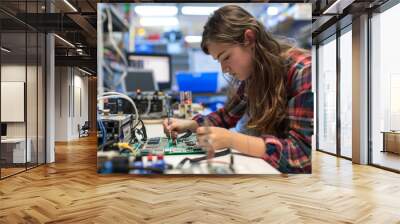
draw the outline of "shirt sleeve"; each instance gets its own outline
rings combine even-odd
[[[197,122],[199,126],[204,126],[206,121],[212,126],[223,127],[228,129],[234,127],[243,115],[245,112],[247,104],[246,98],[244,95],[244,82],[239,87],[235,95],[231,100],[229,104],[229,108],[226,106],[217,110],[216,112],[213,112],[206,116],[198,114],[192,119]]]
[[[289,127],[288,134],[285,138],[281,138],[271,135],[261,135],[266,145],[266,150],[263,159],[282,173],[311,173],[311,143],[313,132],[313,93],[311,89],[312,85],[311,66],[311,59],[309,56],[293,65],[289,72],[292,76],[289,75],[288,84],[291,98],[288,101],[288,113]]]

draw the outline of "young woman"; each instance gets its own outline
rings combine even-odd
[[[164,121],[164,130],[167,135],[171,132],[173,137],[189,129],[197,133],[199,144],[210,150],[215,150],[229,147],[249,155],[260,157],[283,173],[311,173],[311,140],[313,133],[313,94],[311,90],[311,56],[307,51],[293,47],[289,44],[273,38],[265,29],[263,25],[250,14],[239,6],[227,5],[215,11],[204,26],[201,45],[203,51],[220,62],[223,73],[229,73],[233,80],[232,85],[234,90],[224,108],[205,116],[198,115],[191,120],[173,119]],[[246,121],[247,134],[229,131],[229,128],[235,127],[240,119]]]

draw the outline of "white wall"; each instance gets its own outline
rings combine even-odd
[[[74,101],[74,108],[72,108],[72,117],[73,117],[71,126],[73,127],[72,130],[72,134],[73,138],[77,138],[79,134],[78,131],[78,127],[77,129],[78,124],[83,125],[85,121],[88,121],[88,78],[86,77],[80,76],[83,74],[78,71],[79,70],[75,70],[74,81],[73,86],[74,84],[74,97],[73,95]],[[77,71],[79,72],[79,75],[75,75]]]
[[[56,67],[55,70],[55,141],[68,141],[68,116],[69,118],[68,103],[69,98],[68,94],[69,92],[68,88],[69,84],[68,67]]]
[[[85,121],[88,121],[88,78],[83,76],[84,74],[75,68],[67,67],[56,67],[56,80],[55,87],[56,85],[55,98],[55,121],[56,126],[55,141],[67,141],[79,138],[78,128],[78,124],[83,125]]]

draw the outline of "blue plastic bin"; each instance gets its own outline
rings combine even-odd
[[[203,72],[199,73],[185,72],[177,72],[176,74],[176,78],[179,89],[179,91],[191,91],[194,93],[215,93],[217,90],[218,76],[218,72]]]

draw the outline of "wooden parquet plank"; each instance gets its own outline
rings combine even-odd
[[[0,223],[159,223],[369,223],[400,223],[400,175],[372,167],[352,164],[351,162],[318,152],[313,152],[313,174],[281,176],[267,175],[244,175],[220,177],[188,176],[159,176],[153,177],[121,175],[100,175],[96,173],[96,138],[91,137],[64,144],[57,144],[56,153],[56,163],[40,167],[0,181]]]

